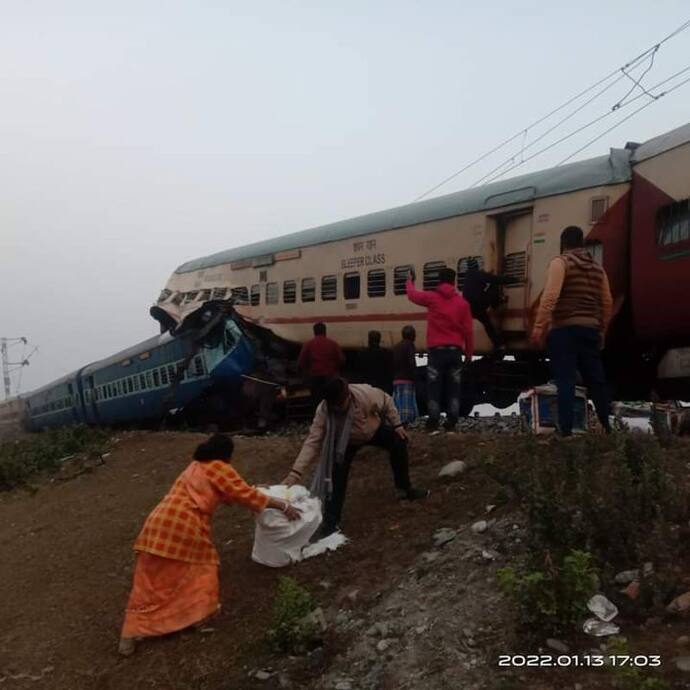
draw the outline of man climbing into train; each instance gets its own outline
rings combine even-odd
[[[326,323],[319,322],[313,325],[314,337],[304,344],[298,358],[298,370],[307,377],[313,402],[316,407],[323,398],[323,387],[328,380],[339,373],[345,362],[345,357],[338,343],[327,337]]]
[[[460,408],[460,394],[463,353],[467,362],[471,361],[474,352],[473,339],[473,324],[470,306],[455,288],[456,272],[449,268],[442,268],[438,274],[438,284],[433,290],[425,291],[416,290],[414,284],[414,272],[410,271],[406,284],[407,297],[413,303],[427,307],[427,339],[428,355],[427,378],[428,412],[427,430],[433,431],[437,429],[440,421],[442,394],[445,389],[448,403],[447,416],[445,427],[448,431],[454,430],[458,421]]]
[[[569,226],[561,233],[561,254],[550,262],[546,279],[530,340],[533,347],[542,349],[546,346],[557,387],[558,426],[561,436],[572,436],[573,415],[577,371],[579,370],[594,403],[598,419],[605,431],[610,432],[610,399],[600,352],[603,347],[612,309],[612,297],[606,273],[585,248],[583,230],[576,226]]]
[[[473,318],[482,324],[495,350],[501,350],[504,346],[504,340],[501,333],[493,325],[488,309],[495,309],[500,306],[500,286],[512,284],[519,282],[514,278],[494,274],[480,269],[479,263],[474,257],[467,259],[467,271],[464,278],[463,297],[469,303]]]
[[[391,397],[383,391],[366,384],[350,384],[342,378],[337,377],[329,380],[324,387],[324,400],[319,404],[308,435],[289,473],[282,482],[290,486],[303,481],[308,467],[318,460],[318,465],[311,484],[311,491],[322,499],[324,507],[324,519],[317,538],[328,536],[339,528],[352,460],[361,447],[368,445],[384,448],[388,452],[395,485],[399,499],[412,501],[425,498],[429,491],[412,487],[409,476],[408,437]]]

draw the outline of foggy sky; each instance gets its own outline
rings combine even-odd
[[[647,48],[688,19],[688,0],[661,0],[653,4],[617,1],[471,3],[449,2],[231,2],[1,0],[0,19],[0,336],[26,336],[39,350],[23,373],[22,393],[158,332],[148,312],[173,269],[187,260],[246,243],[406,203],[478,155]],[[690,121],[690,87],[660,100],[576,157],[597,156],[630,140],[641,141]],[[663,46],[644,82],[649,86],[690,64],[689,31]],[[613,117],[512,173],[519,174],[553,165],[616,121]],[[627,82],[577,117],[562,133],[606,110],[633,85]],[[500,156],[452,181],[435,195],[464,189],[499,161]]]

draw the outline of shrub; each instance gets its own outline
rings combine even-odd
[[[80,425],[42,431],[20,440],[0,444],[0,490],[9,490],[25,485],[30,477],[44,471],[54,471],[60,467],[61,460],[67,456],[81,454],[99,454],[109,439],[109,434],[106,430]]]
[[[497,571],[500,588],[517,603],[518,630],[528,639],[572,631],[587,613],[586,605],[591,596],[598,591],[599,578],[590,553],[581,551],[572,551],[557,565],[546,559],[542,570],[529,570],[519,573],[513,568],[504,568]]]
[[[267,635],[271,644],[277,651],[286,652],[301,653],[313,646],[319,639],[319,630],[315,622],[309,620],[309,614],[315,609],[316,604],[311,594],[292,577],[281,577],[279,583],[273,606],[272,624]]]

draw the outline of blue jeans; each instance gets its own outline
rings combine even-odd
[[[427,427],[436,428],[439,423],[443,393],[445,389],[447,404],[447,425],[450,429],[457,424],[459,416],[462,363],[462,350],[457,347],[446,346],[429,348],[427,371],[428,417]]]
[[[557,396],[559,428],[561,435],[567,436],[572,433],[576,378],[578,369],[582,377],[595,406],[597,417],[606,431],[610,431],[609,415],[610,411],[609,393],[600,353],[600,332],[597,328],[582,326],[565,326],[552,329],[548,335],[547,346],[553,376],[556,382],[558,392]]]

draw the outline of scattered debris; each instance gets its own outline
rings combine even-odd
[[[666,608],[666,611],[673,614],[685,614],[690,608],[690,590],[676,597],[670,602]]]
[[[640,572],[639,569],[635,569],[631,570],[622,571],[615,575],[614,581],[618,584],[625,585],[630,583],[635,580],[639,580],[640,576]]]
[[[620,628],[616,625],[612,623],[603,621],[596,618],[590,618],[585,621],[583,625],[583,631],[587,634],[598,637],[618,634],[620,632]]]
[[[570,649],[568,645],[561,641],[553,638],[546,639],[546,646],[555,651],[565,655],[569,653]]]
[[[596,594],[588,601],[587,606],[590,611],[602,621],[607,622],[612,621],[618,614],[618,608],[604,596],[600,594]]]
[[[471,530],[476,534],[482,533],[486,531],[488,527],[488,522],[484,520],[481,520],[476,522],[471,526]]]
[[[446,464],[438,473],[438,477],[454,477],[461,474],[465,472],[467,468],[467,466],[465,462],[459,460],[455,460]]]
[[[457,534],[457,531],[449,528],[441,528],[434,533],[433,538],[434,544],[437,548],[440,547],[456,538]]]

